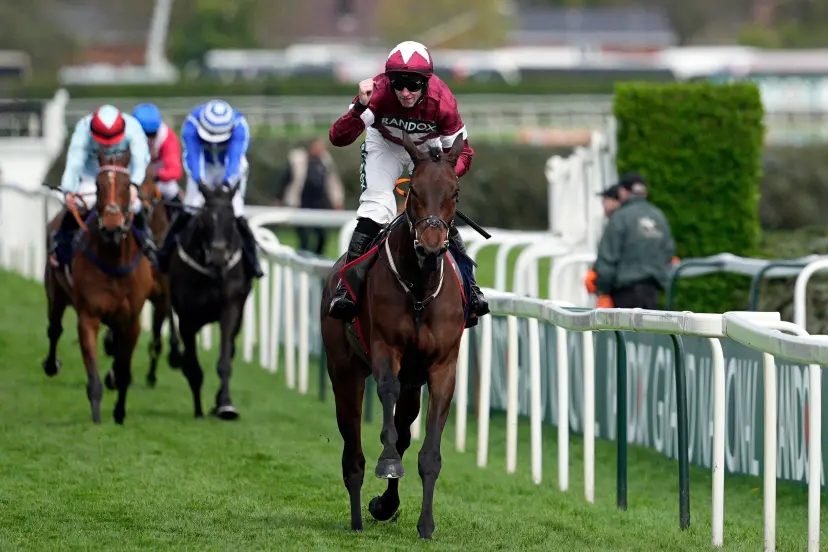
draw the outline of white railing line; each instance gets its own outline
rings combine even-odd
[[[828,258],[822,258],[807,265],[798,275],[795,282],[794,291],[794,306],[793,322],[802,328],[807,329],[807,285],[812,276],[817,272],[828,268]]]

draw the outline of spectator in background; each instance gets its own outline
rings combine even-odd
[[[282,182],[280,198],[285,206],[309,209],[342,209],[344,198],[343,186],[334,162],[327,149],[326,141],[320,138],[312,140],[303,147],[293,149],[288,154],[288,165]],[[320,256],[324,252],[327,230],[323,227],[297,227],[301,250],[314,251]],[[316,246],[311,250],[310,239],[312,234],[316,234]]]
[[[627,173],[620,179],[618,191],[620,206],[612,213],[598,247],[597,258],[593,268],[597,275],[594,282],[599,295],[609,295],[615,307],[657,309],[659,291],[666,288],[671,273],[675,247],[669,224],[662,211],[647,200],[647,187],[644,179],[638,173]]]
[[[619,194],[620,184],[615,184],[596,194],[601,197],[605,216],[608,219],[621,205]],[[585,283],[587,290],[590,294],[595,294],[598,292],[596,284],[597,274],[593,269],[589,269],[585,278]],[[601,308],[610,308],[614,307],[611,296],[605,294],[597,296],[596,307]]]
[[[609,218],[610,216],[621,204],[619,196],[619,191],[620,187],[619,184],[615,184],[596,195],[602,196],[602,202],[605,216]]]

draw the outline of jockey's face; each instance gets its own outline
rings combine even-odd
[[[403,107],[410,108],[415,105],[422,95],[425,83],[425,79],[419,75],[408,73],[394,74],[391,78],[391,84],[397,98]]]

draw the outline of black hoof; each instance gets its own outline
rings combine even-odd
[[[119,425],[123,425],[124,423],[125,417],[125,413],[121,413],[115,412],[113,416],[114,418],[115,423]]]
[[[147,385],[151,388],[155,388],[157,383],[157,377],[154,375],[148,375],[147,378]]]
[[[405,475],[401,459],[381,459],[378,462],[375,471],[375,477],[383,479],[398,479]]]
[[[61,365],[61,361],[56,359],[52,362],[49,362],[49,359],[47,359],[42,362],[42,366],[47,376],[51,377],[56,375],[60,371]]]
[[[351,531],[358,532],[363,532],[363,525],[361,521],[358,523],[352,523],[351,527]]]
[[[373,518],[378,521],[388,521],[392,519],[398,511],[399,505],[399,500],[396,504],[392,504],[391,501],[385,501],[382,496],[375,496],[369,503],[368,509]]]
[[[211,414],[223,420],[235,420],[239,418],[239,414],[233,405],[226,405],[224,406],[216,406],[211,410]]]
[[[180,351],[176,348],[172,348],[168,354],[167,360],[169,365],[171,369],[181,369],[183,366],[183,356]]]
[[[114,373],[110,370],[106,375],[104,379],[104,383],[108,390],[116,390],[116,383]]]
[[[417,524],[418,533],[421,539],[426,540],[431,540],[435,531],[435,527],[433,523],[423,523],[421,522]]]

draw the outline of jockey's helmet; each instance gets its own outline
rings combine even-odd
[[[385,72],[391,79],[394,73],[404,73],[420,75],[427,80],[433,75],[434,69],[433,61],[428,50],[423,44],[413,41],[404,41],[392,49],[387,59],[385,66]]]
[[[125,133],[126,124],[122,113],[114,106],[107,104],[99,107],[93,114],[90,124],[90,131],[93,138],[96,142],[104,146],[111,146],[123,140]]]
[[[203,107],[197,119],[197,131],[201,139],[210,143],[218,143],[227,141],[232,134],[234,126],[234,112],[232,107],[224,100],[209,100]]]
[[[151,135],[157,133],[162,123],[162,117],[159,109],[153,103],[143,103],[135,106],[132,114],[139,122],[145,134]]]

